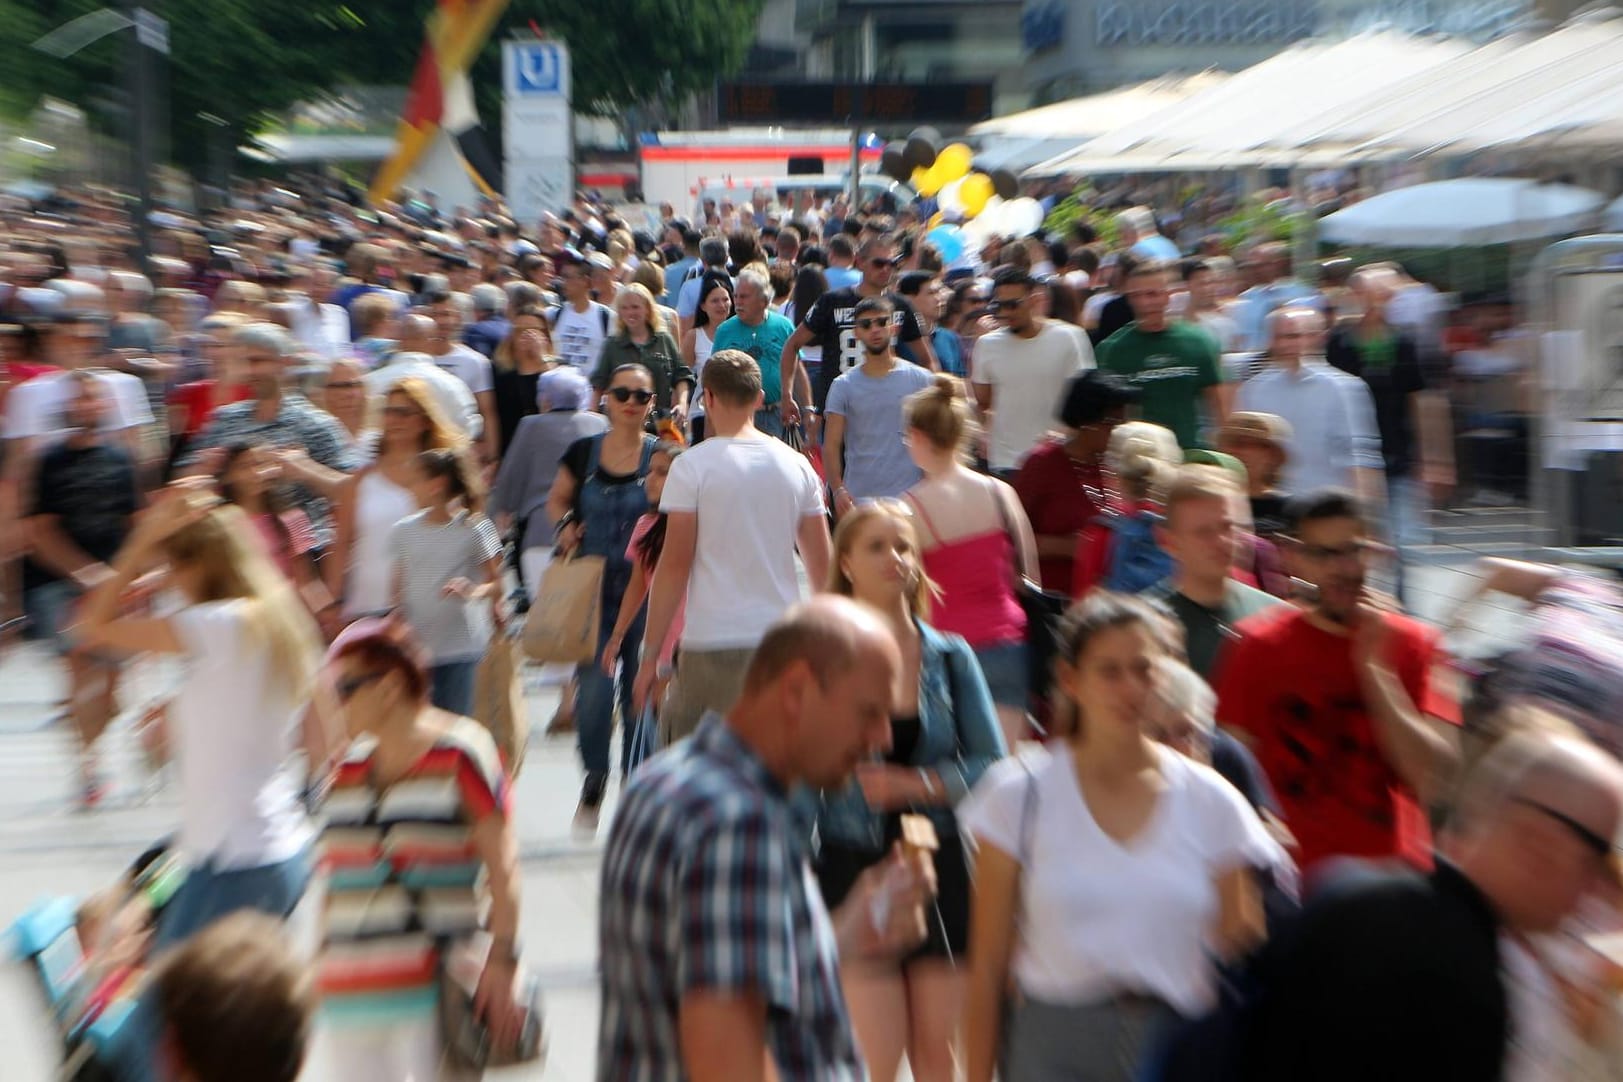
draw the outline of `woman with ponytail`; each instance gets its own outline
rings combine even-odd
[[[933,588],[922,565],[912,515],[896,500],[859,505],[843,517],[835,535],[828,590],[871,607],[888,623],[902,648],[903,669],[894,700],[891,747],[882,760],[860,765],[852,782],[839,791],[823,793],[816,826],[820,842],[815,869],[829,910],[838,908],[864,870],[882,861],[902,835],[902,814],[925,815],[933,824],[938,841],[935,857],[937,892],[924,945],[903,959],[853,960],[842,965],[842,981],[859,1042],[874,1082],[894,1082],[904,1055],[917,1082],[950,1082],[955,1076],[956,1035],[962,1010],[969,913],[969,872],[953,809],[1006,749],[991,697],[972,652],[961,636],[941,632],[927,623]]]
[[[924,568],[939,590],[933,619],[937,628],[961,635],[974,650],[996,706],[1006,745],[1012,748],[1026,734],[1030,687],[1025,614],[1016,592],[1022,576],[1041,586],[1035,542],[1027,516],[1012,488],[1000,480],[973,472],[964,464],[975,433],[960,380],[937,373],[931,386],[908,397],[904,404],[904,425],[910,453],[925,477],[905,497],[918,517]]]

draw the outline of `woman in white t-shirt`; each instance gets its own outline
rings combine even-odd
[[[1100,592],[1077,605],[1068,616],[1056,672],[1059,688],[1076,710],[1078,726],[1069,740],[994,766],[957,810],[962,828],[976,843],[965,1042],[969,1082],[990,1082],[995,1068],[1003,1082],[1122,1082],[1136,1077],[1149,1039],[1167,1022],[1204,1013],[1215,1004],[1213,957],[1231,957],[1257,944],[1263,933],[1262,905],[1251,867],[1277,864],[1280,852],[1242,796],[1211,770],[1153,742],[1145,733],[1163,650],[1155,613],[1135,598]]]
[[[251,907],[284,918],[293,911],[310,877],[313,833],[299,801],[299,785],[289,767],[301,711],[311,697],[322,648],[315,623],[296,593],[263,552],[254,528],[240,508],[222,504],[195,480],[175,483],[142,518],[113,562],[113,573],[87,599],[79,627],[86,647],[132,654],[145,652],[183,655],[187,671],[168,709],[169,740],[179,767],[181,823],[175,845],[190,867],[187,879],[159,917],[156,946],[172,946],[228,912]],[[155,564],[167,565],[169,582],[187,602],[179,611],[159,619],[119,615],[120,603],[137,576]]]
[[[713,336],[716,329],[734,314],[734,301],[731,280],[724,275],[706,275],[700,287],[700,295],[692,326],[684,335],[682,345],[683,359],[693,375],[698,387],[704,365],[713,351]],[[689,419],[692,443],[696,444],[705,438],[703,395],[696,392],[690,404]]]

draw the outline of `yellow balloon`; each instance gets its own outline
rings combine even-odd
[[[927,169],[915,168],[912,173],[911,178],[913,186],[920,195],[926,197],[933,196],[947,182],[940,178],[936,166]]]
[[[927,229],[932,229],[944,223],[944,212],[938,211],[928,219]]]
[[[963,143],[953,143],[941,150],[934,167],[943,185],[966,176],[971,170],[973,163],[973,150]]]
[[[966,217],[973,218],[982,212],[995,192],[994,183],[987,174],[976,172],[965,177],[959,189],[959,194]]]

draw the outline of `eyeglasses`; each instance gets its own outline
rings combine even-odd
[[[986,306],[990,312],[995,313],[1006,310],[1013,310],[1022,307],[1028,298],[1023,296],[1017,299],[1002,299],[994,298],[988,301]]]
[[[1573,817],[1539,801],[1523,797],[1512,797],[1511,803],[1531,808],[1560,824],[1570,832],[1589,850],[1602,859],[1611,855],[1613,847],[1612,841]]]
[[[874,318],[870,319],[862,319],[856,320],[854,325],[857,330],[867,330],[879,327],[889,327],[892,321],[888,318]]]
[[[653,392],[642,389],[634,389],[623,387],[614,387],[607,392],[618,402],[623,404],[633,400],[640,405],[647,405],[654,397]]]
[[[364,385],[363,381],[356,380],[328,382],[327,389],[332,390],[342,390],[362,388]]]
[[[385,675],[381,672],[371,672],[358,675],[342,677],[335,681],[334,687],[339,700],[343,702],[347,702],[364,687],[381,679]]]

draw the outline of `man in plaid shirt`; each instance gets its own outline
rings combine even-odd
[[[841,787],[859,764],[889,747],[892,696],[901,663],[896,640],[875,614],[844,599],[824,596],[794,610],[768,632],[753,657],[740,700],[726,718],[710,713],[692,737],[645,764],[627,787],[608,839],[600,898],[600,948],[603,988],[597,1077],[604,1082],[750,1082],[768,1077],[769,1064],[783,1082],[866,1079],[839,982],[839,953],[879,953],[908,946],[923,937],[923,901],[931,889],[928,855],[916,865],[898,855],[876,867],[831,921],[809,864],[809,822],[793,811],[788,790],[798,782],[814,789]],[[877,893],[889,891],[889,903],[874,904]]]

